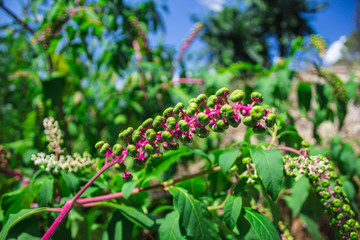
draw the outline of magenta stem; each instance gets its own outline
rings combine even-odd
[[[42,240],[47,240],[51,238],[59,226],[65,218],[72,208],[77,200],[96,179],[104,172],[112,166],[118,162],[118,159],[115,159],[109,163],[105,165],[87,182],[81,189],[72,199],[67,201],[62,209],[62,210],[59,215],[41,239]]]
[[[282,146],[278,146],[276,147],[280,150],[289,151],[287,152],[292,152],[300,156],[304,156],[301,152],[301,151],[295,149],[290,147]]]

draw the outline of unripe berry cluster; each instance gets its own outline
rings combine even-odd
[[[202,94],[197,97],[190,100],[187,109],[183,103],[179,103],[174,107],[167,108],[162,115],[156,116],[154,119],[150,118],[146,120],[136,129],[130,127],[118,135],[123,145],[115,144],[112,149],[109,144],[102,141],[98,142],[95,147],[105,154],[107,158],[111,157],[118,160],[121,167],[125,172],[124,160],[126,156],[133,156],[136,164],[143,166],[150,157],[154,159],[161,159],[163,154],[160,149],[161,144],[164,150],[175,150],[179,148],[178,140],[183,143],[189,143],[193,141],[193,133],[203,139],[209,136],[209,129],[215,132],[224,132],[229,126],[238,127],[242,120],[246,126],[251,127],[255,133],[264,133],[267,127],[271,127],[275,124],[276,116],[268,109],[255,105],[263,101],[262,95],[254,91],[251,95],[252,104],[244,104],[245,93],[241,90],[235,90],[230,94],[228,88],[222,88],[216,92],[216,95],[212,95],[208,97]],[[123,177],[124,181],[128,179],[129,173],[124,172]],[[230,99],[234,104],[229,104],[228,95],[230,95]]]
[[[319,75],[329,82],[333,89],[333,91],[336,97],[344,103],[346,104],[348,101],[347,94],[346,96],[345,86],[342,80],[334,73],[328,70],[324,69],[320,69]]]
[[[330,218],[330,226],[335,229],[339,239],[358,239],[360,226],[359,222],[355,218],[355,214],[351,208],[350,204],[345,192],[341,188],[342,184],[336,173],[326,157],[322,156],[312,156],[308,158],[303,156],[293,158],[288,155],[283,157],[285,173],[291,176],[295,176],[299,174],[305,174],[310,180],[316,191],[320,197],[326,213]]]
[[[149,52],[149,46],[146,34],[139,21],[135,16],[131,16],[129,19],[130,23],[135,31],[137,36],[141,39],[142,43],[142,46],[146,52]]]

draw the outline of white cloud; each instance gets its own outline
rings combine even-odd
[[[339,39],[331,44],[326,54],[323,59],[324,65],[326,66],[330,66],[337,62],[342,56],[344,54],[342,53],[345,47],[345,43],[347,39],[346,36],[341,36]]]
[[[222,10],[224,3],[225,5],[225,0],[198,0],[199,3],[206,6],[210,9],[214,11],[220,11]]]

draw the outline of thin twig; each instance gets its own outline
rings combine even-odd
[[[34,31],[34,30],[29,27],[24,21],[14,14],[11,10],[4,6],[3,1],[0,1],[0,8],[1,8],[8,14],[16,21],[19,23],[27,30],[32,34],[36,33]]]

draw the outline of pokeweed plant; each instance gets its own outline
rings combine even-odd
[[[284,177],[305,175],[317,193],[328,217],[330,226],[334,228],[338,239],[358,239],[360,225],[331,163],[326,157],[319,155],[310,157],[307,143],[303,142],[300,150],[285,146],[276,146],[272,143],[276,137],[276,116],[268,105],[259,106],[263,101],[263,95],[254,91],[250,97],[251,103],[245,103],[245,93],[241,90],[235,90],[231,94],[227,88],[222,88],[209,97],[202,94],[190,100],[187,107],[182,103],[178,103],[175,107],[167,108],[162,115],[147,119],[136,130],[130,127],[119,134],[120,143],[112,145],[100,140],[95,146],[105,157],[104,166],[60,209],[42,209],[20,212],[10,217],[0,234],[0,239],[5,239],[10,228],[21,219],[36,213],[47,211],[61,212],[41,239],[50,239],[71,210],[75,205],[83,207],[116,207],[127,219],[139,226],[158,233],[159,239],[219,239],[225,237],[231,239],[250,239],[256,236],[260,239],[293,239],[284,222],[279,220],[279,208],[276,202],[281,190]],[[151,165],[170,160],[166,157],[162,160],[164,154],[161,148],[168,150],[179,150],[179,142],[187,144],[193,141],[195,135],[201,138],[208,138],[210,130],[220,133],[224,132],[229,126],[238,127],[242,121],[252,132],[260,134],[275,126],[271,140],[266,149],[264,144],[252,145],[245,142],[236,143],[241,145],[240,150],[231,148],[218,156],[217,162],[213,159],[206,170],[180,178],[172,179],[153,185],[135,187],[141,181],[132,181],[133,176],[124,163],[129,161],[127,157],[132,157],[135,164],[146,169]],[[152,216],[130,207],[116,204],[109,200],[133,195],[157,188],[162,188],[173,196],[173,203],[166,215],[159,217]],[[196,181],[197,177],[208,176],[210,183],[214,181],[210,176],[220,171],[225,175],[216,181],[226,180],[226,175],[230,175],[231,187],[218,196],[218,200],[206,207],[204,199],[197,199],[186,186],[182,187],[180,183],[190,180]],[[107,170],[114,166],[122,172],[122,179],[126,182],[121,192],[85,198],[80,198],[87,189]],[[57,149],[61,141],[61,133],[53,119],[46,119],[44,123],[51,149]],[[281,155],[281,150],[298,156]],[[141,179],[141,174],[137,174],[136,178]],[[132,233],[124,233],[129,237]]]

